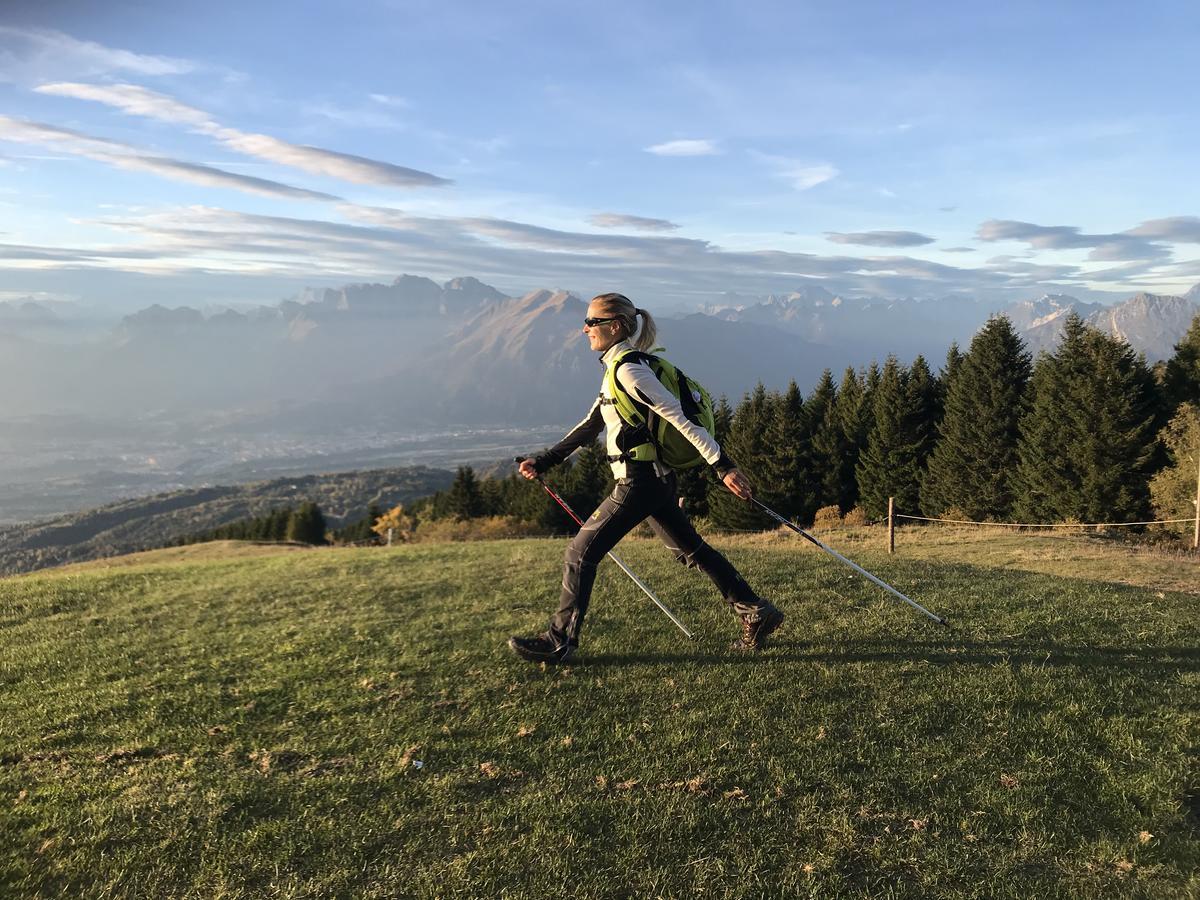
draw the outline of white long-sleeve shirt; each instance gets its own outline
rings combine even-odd
[[[684,413],[678,399],[666,389],[646,363],[635,358],[622,363],[615,374],[621,385],[631,397],[644,404],[674,427],[695,446],[705,461],[714,466],[722,459],[722,451],[714,437],[704,428],[690,421]],[[538,458],[538,469],[543,470],[562,461],[576,449],[596,439],[602,429],[606,432],[606,451],[609,456],[617,456],[630,448],[620,446],[622,430],[628,428],[612,403],[601,402],[613,399],[609,391],[608,379],[604,377],[600,394],[585,417],[557,444]],[[627,340],[616,343],[599,358],[606,370],[619,354],[634,349],[633,345]],[[611,461],[614,478],[626,478],[628,468],[623,460]],[[656,474],[665,475],[670,469],[659,460],[654,462]],[[728,467],[732,467],[732,462],[727,460]]]

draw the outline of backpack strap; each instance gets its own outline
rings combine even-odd
[[[653,436],[653,421],[656,417],[647,405],[631,396],[617,378],[618,368],[626,362],[647,362],[654,358],[649,354],[635,350],[628,350],[617,357],[609,367],[605,376],[610,388],[611,398],[601,397],[602,405],[613,405],[624,425],[615,440],[622,453],[608,458],[610,462],[650,462],[659,458],[658,446]]]

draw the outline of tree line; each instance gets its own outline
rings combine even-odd
[[[759,500],[802,525],[855,512],[856,519],[882,519],[891,496],[900,514],[978,521],[1052,523],[1194,518],[1197,457],[1200,452],[1200,315],[1194,321],[1170,360],[1151,367],[1125,343],[1069,314],[1057,349],[1034,359],[1006,316],[993,317],[975,336],[965,354],[954,344],[936,374],[922,355],[904,367],[894,356],[860,369],[848,367],[837,382],[827,369],[807,397],[794,381],[783,391],[768,391],[761,383],[734,407],[722,396],[716,406],[716,439],[752,480]],[[285,540],[348,543],[382,539],[390,526],[397,541],[437,531],[427,523],[507,520],[546,534],[574,532],[576,524],[538,485],[513,473],[501,478],[479,478],[471,466],[461,466],[450,488],[385,512],[374,505],[363,518],[327,535],[319,508],[310,503],[179,539],[176,544],[218,539]],[[706,466],[679,472],[679,491],[686,511],[713,527],[735,530],[768,530],[776,523],[726,490]],[[542,477],[584,518],[614,487],[603,444],[595,442]],[[1188,524],[1173,529],[1190,534]]]
[[[326,524],[324,516],[318,505],[312,501],[303,503],[297,508],[288,507],[274,510],[261,516],[246,518],[211,529],[182,536],[170,542],[164,546],[180,546],[218,540],[288,541],[319,545],[327,543]]]
[[[1057,349],[1034,360],[1007,317],[995,316],[976,334],[965,354],[952,344],[938,373],[920,355],[905,367],[894,356],[863,369],[847,368],[838,382],[827,369],[807,398],[794,381],[781,393],[759,385],[734,407],[722,396],[716,408],[716,438],[752,480],[760,500],[800,523],[811,523],[819,510],[834,507],[843,514],[859,506],[872,519],[885,517],[890,496],[901,514],[1002,522],[1116,522],[1196,516],[1193,499],[1200,438],[1200,317],[1196,318],[1170,360],[1151,367],[1123,341],[1099,331],[1073,313],[1067,317]],[[406,511],[414,520],[510,516],[561,533],[575,527],[539,486],[513,474],[501,479],[479,479],[470,467],[460,467],[451,488],[412,504]],[[680,493],[689,512],[719,528],[765,530],[774,524],[750,505],[736,499],[703,467],[680,473]],[[585,517],[611,489],[611,475],[600,443],[577,452],[573,464],[548,472],[545,479]]]

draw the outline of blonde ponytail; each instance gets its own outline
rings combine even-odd
[[[655,321],[648,312],[642,309],[637,309],[634,314],[642,316],[642,326],[635,343],[635,348],[641,351],[648,352],[654,348],[657,337],[657,329]]]

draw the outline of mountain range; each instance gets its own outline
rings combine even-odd
[[[1083,302],[1067,295],[1045,295],[1036,300],[1020,302],[1004,310],[1033,353],[1053,350],[1058,340],[1065,317],[1073,311],[1079,314],[1087,324],[1125,341],[1137,351],[1143,353],[1150,362],[1170,358],[1175,345],[1185,333],[1200,309],[1194,297],[1200,297],[1200,292],[1194,288],[1185,296],[1160,295],[1139,293],[1125,301],[1110,306]]]
[[[587,406],[598,382],[598,370],[579,330],[586,303],[568,291],[536,290],[515,299],[469,276],[442,283],[404,274],[390,284],[352,284],[336,289],[309,290],[293,299],[247,311],[227,310],[207,317],[193,308],[156,305],[127,316],[110,333],[66,346],[40,338],[53,311],[34,302],[0,305],[0,379],[9,386],[0,408],[0,419],[38,414],[204,419],[207,427],[325,433],[331,428],[420,429],[450,425],[526,425],[570,421]],[[952,340],[963,349],[990,314],[1006,313],[1034,353],[1052,348],[1065,315],[1073,309],[1093,325],[1122,338],[1152,361],[1168,357],[1200,308],[1200,285],[1181,297],[1141,293],[1109,307],[1054,293],[998,309],[959,295],[926,300],[838,296],[817,285],[790,293],[709,306],[693,314],[659,317],[660,341],[674,360],[717,393],[736,398],[759,382],[782,389],[793,378],[808,391],[825,368],[858,367],[893,354],[905,362],[922,353],[936,369]]]

